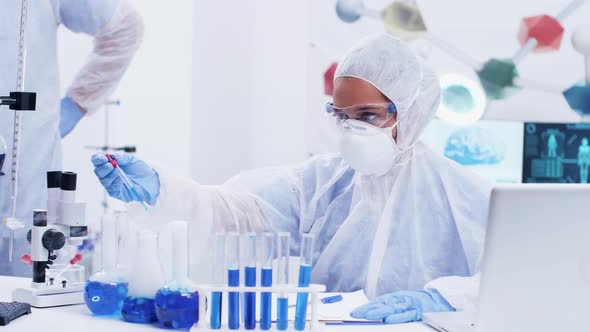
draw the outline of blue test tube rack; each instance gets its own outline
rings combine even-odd
[[[320,301],[318,296],[326,290],[325,285],[317,284],[311,284],[307,287],[299,287],[295,285],[264,287],[251,287],[241,286],[233,287],[214,285],[199,285],[195,288],[200,295],[202,303],[209,303],[216,294],[220,294],[238,293],[242,295],[249,293],[257,293],[259,298],[262,293],[284,294],[303,293],[309,294],[310,300],[310,319],[304,331],[319,331],[324,324],[318,322],[317,311],[318,305]],[[204,306],[199,306],[199,317],[205,317],[193,326],[192,330],[215,331],[236,331],[236,328],[230,330],[227,321],[222,321],[219,329],[211,329],[209,307]],[[291,321],[287,330],[295,331],[295,326]],[[241,323],[237,331],[246,331],[246,327]],[[271,331],[277,331],[276,325],[274,322]],[[260,325],[257,324],[255,330],[261,331]]]

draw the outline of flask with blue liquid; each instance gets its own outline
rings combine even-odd
[[[173,241],[172,246],[173,250],[172,259],[172,263],[173,281],[162,288],[156,293],[155,300],[156,313],[160,327],[170,329],[190,329],[192,325],[198,321],[198,315],[199,297],[194,284],[189,280],[188,273],[188,227],[186,222],[182,221],[174,221],[168,225],[170,226]]]
[[[102,265],[102,270],[92,275],[86,283],[84,290],[84,296],[85,302],[88,308],[94,315],[103,316],[119,316],[128,291],[128,283],[124,275],[117,270],[116,265],[117,243],[117,227],[115,217],[110,214],[102,216],[101,229]]]

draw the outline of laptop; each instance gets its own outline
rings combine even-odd
[[[492,191],[481,277],[478,312],[426,313],[423,322],[442,332],[523,332],[586,331],[590,328],[584,318],[590,309],[590,185],[574,184],[521,184],[496,186]]]

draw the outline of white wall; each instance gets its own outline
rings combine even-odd
[[[137,145],[138,155],[162,165],[179,174],[190,176],[191,67],[192,63],[191,51],[192,35],[192,1],[148,1],[132,0],[142,15],[145,23],[144,41],[135,58],[114,96],[121,99],[122,105],[114,108],[110,111],[111,133],[111,143],[116,145],[131,144]],[[63,141],[64,169],[73,170],[79,172],[79,197],[88,203],[87,214],[90,220],[96,221],[102,213],[100,202],[102,198],[102,188],[94,176],[90,156],[94,152],[83,148],[88,145],[102,145],[104,138],[104,112],[100,110],[97,114],[82,120],[74,132]],[[63,93],[84,61],[91,48],[91,38],[83,35],[76,35],[62,27],[60,34],[59,56],[62,78],[61,85]],[[114,206],[120,206],[113,200]]]
[[[262,0],[245,1],[239,0],[196,0],[194,8],[193,124],[192,167],[193,177],[202,183],[220,183],[241,170],[298,161],[305,158],[305,148],[303,138],[304,124],[303,113],[306,107],[306,80],[307,6],[310,1]]]

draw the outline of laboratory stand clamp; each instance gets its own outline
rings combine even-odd
[[[32,92],[10,92],[8,96],[0,96],[0,105],[8,105],[10,110],[21,111],[35,111],[36,107],[36,93]]]
[[[33,275],[31,286],[27,288],[18,288],[13,291],[13,301],[28,303],[34,307],[49,307],[84,303],[83,289],[85,280],[84,267],[78,264],[76,259],[69,260],[69,264],[53,264],[60,255],[60,251],[66,244],[81,245],[88,234],[85,217],[86,203],[76,201],[76,194],[77,174],[72,172],[49,171],[47,175],[48,196],[47,210],[37,209],[33,211],[33,226],[26,236],[31,245],[31,254],[29,259],[22,259],[26,263],[32,265]]]
[[[34,111],[36,108],[36,93],[32,92],[24,92],[24,85],[26,61],[26,50],[25,35],[28,13],[28,0],[21,0],[21,10],[19,32],[19,39],[17,60],[17,78],[16,83],[18,91],[9,93],[9,96],[0,96],[0,105],[8,105],[10,110],[19,111]]]

